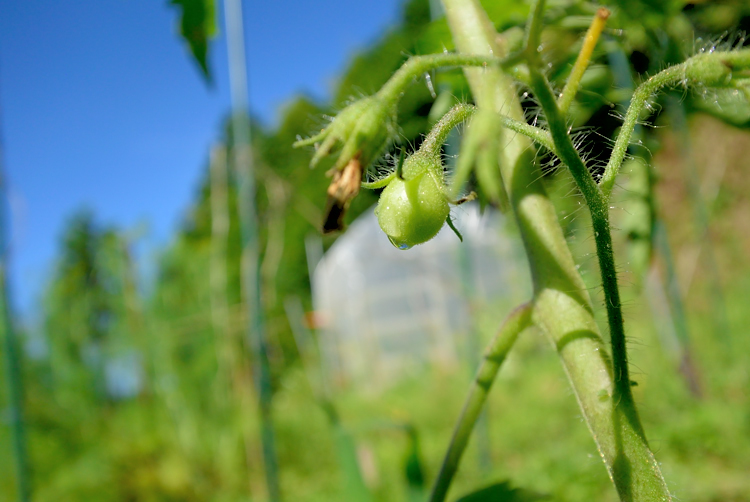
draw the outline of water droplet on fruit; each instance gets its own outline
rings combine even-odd
[[[391,237],[389,235],[388,239],[394,246],[395,247],[400,250],[406,250],[411,249],[412,246],[410,246],[404,243],[400,243],[395,240]]]

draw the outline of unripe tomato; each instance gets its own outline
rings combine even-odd
[[[386,234],[394,245],[400,249],[409,249],[415,245],[423,243],[434,237],[443,226],[449,213],[449,205],[441,189],[431,173],[424,170],[411,179],[403,180],[395,177],[383,191],[380,197],[376,211],[380,227]]]

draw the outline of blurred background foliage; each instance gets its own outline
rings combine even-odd
[[[240,284],[241,250],[229,119],[214,152],[206,152],[206,175],[185,221],[161,256],[154,279],[145,285],[129,252],[134,240],[122,229],[102,227],[94,213],[73,214],[60,246],[57,268],[49,281],[39,325],[20,330],[23,398],[33,501],[118,501],[263,500],[265,496],[254,390]],[[614,209],[633,364],[645,427],[667,478],[679,499],[695,501],[750,501],[750,383],[745,354],[750,353],[749,265],[748,190],[750,105],[738,92],[674,89],[655,99],[647,126],[639,127],[632,153],[641,159],[628,163]],[[351,99],[376,91],[410,55],[453,49],[446,23],[428,0],[408,0],[400,22],[348,64],[326,104],[299,97],[290,99],[275,130],[253,124],[252,140],[257,180],[262,252],[261,276],[274,391],[272,406],[284,500],[419,500],[436,472],[472,373],[469,368],[431,366],[376,395],[345,386],[323,396],[308,380],[317,363],[315,355],[300,353],[284,306],[288,298],[299,298],[307,311],[312,309],[305,241],[322,223],[327,166],[309,169],[310,151],[290,149],[296,138],[312,134]],[[615,500],[615,496],[553,352],[532,332],[516,347],[489,399],[489,461],[471,444],[452,493],[464,501]],[[605,159],[632,90],[644,77],[699,51],[746,44],[741,31],[750,29],[750,6],[745,1],[611,0],[612,17],[573,108],[573,125],[582,132],[582,147],[592,165]],[[446,101],[470,97],[460,70],[435,72],[409,88],[398,110],[401,133],[392,150],[415,148]],[[561,88],[597,4],[577,1],[550,1],[542,49],[552,81]],[[571,244],[597,300],[599,291],[588,218],[576,216],[582,202],[567,174],[542,154],[546,175]],[[213,2],[172,0],[180,9],[182,31],[206,76],[211,77],[205,49],[214,30]],[[529,6],[513,0],[483,2],[499,31],[516,41]],[[0,499],[13,501],[16,481],[8,427],[0,427]],[[349,222],[375,203],[376,194],[367,190],[353,202]],[[480,330],[485,340],[505,313],[490,310]],[[533,96],[523,94],[530,122],[537,116]],[[8,394],[3,384],[0,397],[6,410]],[[325,248],[337,237],[324,237]]]

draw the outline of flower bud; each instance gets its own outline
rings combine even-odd
[[[337,170],[343,169],[353,158],[358,158],[363,170],[379,157],[395,133],[396,115],[396,109],[394,105],[389,105],[376,94],[359,100],[344,108],[321,133],[313,137],[294,143],[294,147],[305,146],[322,142],[317,148],[310,165],[315,165],[324,157],[330,154],[336,146],[341,145],[341,151],[333,168]]]

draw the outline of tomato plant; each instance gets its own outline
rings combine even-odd
[[[601,7],[595,15],[562,92],[556,97],[546,73],[548,66],[541,57],[545,0],[537,0],[532,7],[522,39],[512,34],[497,34],[480,4],[473,0],[443,0],[446,17],[458,53],[415,57],[405,64],[376,95],[379,103],[397,103],[405,87],[424,71],[443,66],[466,66],[465,73],[475,104],[485,118],[479,134],[488,136],[494,177],[504,189],[526,249],[534,285],[533,298],[510,315],[492,343],[471,390],[431,496],[432,501],[443,501],[473,426],[500,365],[519,333],[532,324],[543,331],[560,356],[587,424],[621,500],[632,501],[672,500],[671,495],[648,443],[632,395],[622,311],[609,214],[611,196],[635,128],[655,93],[665,87],[747,89],[750,72],[750,49],[714,50],[703,52],[653,75],[635,90],[606,165],[599,171],[588,165],[573,140],[569,123],[571,106],[610,11]],[[446,187],[438,150],[450,128],[469,117],[468,106],[459,104],[434,127],[419,150],[383,180],[362,185],[369,188],[385,187],[377,208],[380,225],[395,245],[404,249],[431,239],[448,218],[448,195],[461,187]],[[535,159],[534,144],[551,153],[569,172],[589,209],[604,295],[611,346],[608,356],[594,316],[594,308],[568,247]],[[328,131],[344,131],[337,140],[345,145],[334,170],[365,154],[368,159],[384,148],[383,135],[393,136],[394,123],[341,128],[342,121],[351,121],[350,112],[355,103],[334,120]],[[526,121],[520,101],[518,85],[528,88],[539,106],[544,126]],[[487,179],[487,161],[480,172],[477,150],[483,142],[466,142],[460,156],[472,159],[478,180]],[[314,157],[314,162],[330,152],[332,141],[327,138]],[[465,171],[457,179],[466,179]]]

